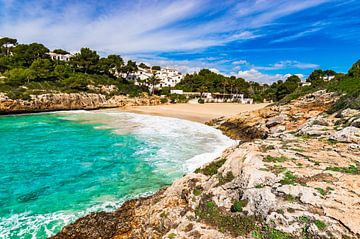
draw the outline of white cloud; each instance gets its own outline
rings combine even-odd
[[[81,47],[87,46],[102,52],[113,53],[133,53],[179,51],[186,51],[222,45],[235,41],[242,41],[252,39],[263,35],[257,31],[262,26],[271,23],[281,17],[324,3],[326,0],[304,0],[300,2],[296,0],[256,1],[244,1],[234,7],[231,2],[217,2],[206,0],[199,0],[189,1],[185,0],[167,1],[152,0],[146,1],[122,1],[118,4],[112,4],[111,8],[104,3],[103,10],[96,11],[98,3],[92,3],[73,1],[66,2],[62,1],[32,1],[20,2],[9,0],[0,0],[0,7],[5,6],[14,10],[11,15],[9,10],[1,15],[0,30],[1,34],[17,38],[22,42],[28,43],[34,41],[43,42],[51,48],[61,47],[74,52]],[[214,13],[215,17],[198,20]],[[215,14],[224,9],[225,14]]]
[[[261,72],[255,69],[252,69],[244,71],[240,71],[237,73],[237,77],[239,77],[243,78],[248,81],[252,81],[261,83],[265,83],[270,84],[279,80],[286,80],[292,74],[275,74],[273,75],[261,73]],[[303,79],[304,75],[300,74],[295,74],[298,76],[302,79]]]
[[[276,70],[293,68],[298,69],[312,69],[319,68],[319,65],[311,63],[304,63],[297,61],[293,61],[288,60],[284,61],[281,61],[274,64],[272,64],[268,66],[253,66],[254,69],[259,70]]]
[[[309,35],[312,33],[318,32],[319,31],[323,29],[321,28],[316,28],[312,29],[301,32],[291,35],[274,40],[270,43],[278,43],[285,42],[298,39],[299,38]]]
[[[237,65],[245,65],[249,63],[245,60],[239,60],[237,61],[232,62],[232,64]]]

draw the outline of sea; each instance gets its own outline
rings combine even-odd
[[[219,131],[206,125],[189,121],[166,117],[143,115],[110,110],[100,110],[98,111],[68,111],[22,115],[0,116],[0,238],[46,238],[59,232],[64,226],[89,213],[99,211],[112,211],[121,206],[124,201],[137,197],[149,195],[166,186],[170,185],[177,179],[221,155],[222,151],[235,143]]]

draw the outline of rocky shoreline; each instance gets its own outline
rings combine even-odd
[[[209,123],[233,138],[240,139],[242,143],[225,151],[221,157],[176,181],[170,186],[149,197],[131,200],[126,203],[116,211],[111,213],[99,212],[88,215],[65,227],[54,238],[215,238],[360,238],[360,111],[350,109],[346,109],[331,115],[326,113],[327,109],[337,100],[338,96],[321,91],[306,96],[282,106],[276,105],[253,112],[240,114],[228,119],[220,118]]]
[[[31,113],[52,111],[71,110],[93,110],[107,108],[113,108],[131,106],[154,105],[160,104],[160,97],[156,96],[150,96],[144,95],[140,97],[135,97],[131,98],[123,95],[109,96],[103,94],[87,93],[57,93],[51,94],[31,95],[29,100],[19,99],[11,99],[4,94],[0,92],[0,115],[13,114]]]

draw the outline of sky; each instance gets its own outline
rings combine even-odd
[[[204,68],[227,75],[233,75],[262,83],[270,83],[285,78],[290,74],[296,74],[304,79],[315,69],[332,69],[338,72],[346,72],[360,57],[360,0],[186,0],[105,0],[0,0],[0,35],[15,38],[21,43],[41,42],[50,49],[61,48],[73,52],[77,51],[82,47],[88,47],[97,51],[100,55],[119,54],[125,59],[131,59],[153,65],[175,67],[183,73],[191,72]]]

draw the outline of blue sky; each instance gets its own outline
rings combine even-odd
[[[0,0],[0,36],[16,37],[21,43],[40,42],[51,48],[63,48],[74,52],[85,46],[96,50],[102,55],[113,53],[119,54],[126,59],[132,59],[151,64],[176,67],[185,73],[203,68],[207,68],[229,75],[234,75],[260,82],[273,82],[283,78],[290,74],[299,74],[304,78],[316,68],[331,69],[344,73],[360,56],[360,0],[230,0],[226,1],[208,0],[176,0],[172,1],[150,0],[134,0],[124,1],[106,0],[88,1],[66,0]]]

